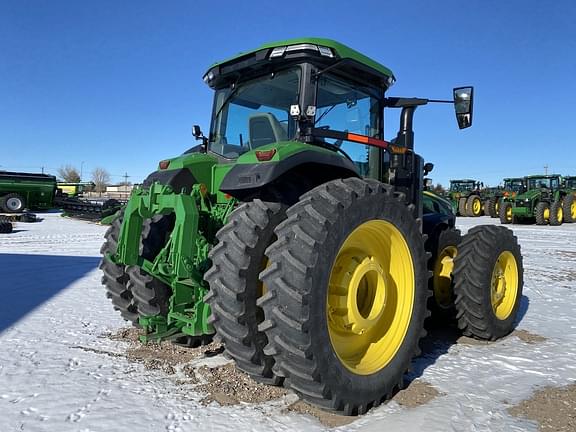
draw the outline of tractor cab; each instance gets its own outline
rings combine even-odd
[[[564,188],[572,191],[576,191],[576,176],[568,176],[564,177]]]
[[[273,181],[296,165],[306,165],[308,169],[306,173],[297,172],[298,176],[316,179],[319,184],[327,179],[327,167],[343,176],[370,177],[393,185],[407,196],[407,201],[418,204],[422,190],[424,164],[422,158],[413,153],[412,117],[416,107],[431,102],[454,103],[460,129],[472,126],[472,87],[454,89],[454,100],[445,101],[411,98],[388,98],[384,95],[396,80],[391,70],[354,50],[332,40],[309,38],[302,38],[265,45],[210,67],[203,79],[215,91],[210,132],[206,138],[197,128],[196,136],[203,139],[208,152],[219,156],[224,161],[282,162],[284,168],[276,169],[269,165],[235,170],[235,174],[223,182],[221,190],[240,199],[245,189],[261,189],[264,185],[262,179]],[[383,139],[385,107],[402,108],[400,130],[391,143]],[[288,164],[285,159],[287,154],[293,154],[293,160]],[[302,144],[314,146],[314,151]]]
[[[555,175],[533,176],[527,176],[527,188],[529,191],[539,189],[544,189],[552,191],[557,191],[560,187],[560,175],[553,174]]]

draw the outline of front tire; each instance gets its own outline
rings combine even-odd
[[[264,312],[256,303],[267,289],[259,280],[259,275],[268,262],[263,251],[275,240],[274,228],[285,218],[285,206],[279,203],[266,202],[256,199],[237,208],[231,215],[227,224],[217,233],[218,243],[211,251],[212,267],[205,275],[205,279],[210,285],[210,290],[204,300],[210,305],[212,313],[210,322],[223,342],[227,354],[234,359],[238,368],[254,377],[258,381],[276,385],[280,384],[283,380],[273,374],[274,357],[264,354],[264,348],[268,342],[266,334],[258,329],[258,325],[264,320]]]
[[[418,342],[425,335],[424,321],[428,313],[426,303],[430,293],[427,284],[426,256],[414,206],[405,204],[403,195],[381,183],[352,178],[328,182],[303,195],[298,203],[288,209],[288,218],[276,228],[278,240],[266,250],[271,265],[260,275],[269,291],[258,301],[265,311],[266,320],[258,327],[265,331],[270,342],[264,352],[275,357],[274,372],[286,378],[285,384],[311,403],[348,415],[362,414],[390,397],[403,384],[403,376],[413,358],[419,353]]]
[[[454,263],[454,276],[458,327],[462,330],[464,335],[487,340],[495,340],[508,334],[513,330],[522,295],[523,283],[523,264],[519,245],[511,230],[505,227],[485,225],[474,227],[464,236]]]

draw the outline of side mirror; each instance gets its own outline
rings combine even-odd
[[[426,162],[423,168],[424,172],[424,175],[426,175],[432,171],[434,167],[434,164],[429,162],[427,164]]]
[[[192,132],[192,134],[197,140],[202,138],[203,136],[203,134],[201,130],[199,125],[193,125]]]
[[[472,125],[473,107],[473,87],[461,87],[453,89],[454,103],[455,111],[458,124],[459,128],[462,129],[470,127]]]

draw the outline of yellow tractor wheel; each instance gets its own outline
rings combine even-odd
[[[458,252],[458,248],[462,238],[459,230],[451,228],[447,228],[437,233],[432,234],[427,241],[427,249],[431,254],[428,267],[433,276],[429,279],[429,287],[433,294],[429,301],[429,308],[431,311],[431,318],[436,321],[440,322],[453,319],[455,315],[454,302],[453,276],[454,260]]]
[[[455,260],[454,269],[454,287],[457,299],[455,304],[458,318],[458,325],[465,335],[488,340],[495,340],[508,334],[513,330],[520,306],[523,286],[523,267],[519,244],[512,231],[505,227],[484,225],[474,227],[464,236]]]
[[[472,195],[467,199],[466,204],[466,210],[467,216],[476,217],[481,216],[483,211],[482,206],[482,202],[479,196],[477,195]]]
[[[259,302],[264,310],[266,319],[261,325],[270,342],[265,351],[275,357],[277,374],[286,377],[286,383],[305,400],[348,415],[362,414],[391,396],[402,384],[403,376],[418,351],[418,342],[423,335],[429,293],[427,283],[426,255],[413,206],[406,206],[403,195],[393,192],[392,188],[379,182],[352,178],[328,182],[303,195],[298,203],[287,210],[288,219],[276,229],[278,240],[266,251],[271,265],[260,275],[269,290]]]

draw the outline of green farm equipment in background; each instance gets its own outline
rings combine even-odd
[[[561,176],[556,174],[550,175],[532,175],[524,178],[525,183],[523,192],[509,195],[501,199],[499,211],[500,222],[504,224],[535,221],[536,225],[550,225],[555,226],[560,225],[564,222],[573,222],[575,214],[574,197],[563,185]]]
[[[236,366],[261,382],[289,387],[312,404],[348,415],[362,414],[387,399],[402,385],[403,377],[419,350],[435,282],[442,283],[443,308],[452,309],[464,334],[484,339],[497,339],[512,331],[522,295],[523,271],[519,245],[509,228],[497,226],[474,227],[461,239],[446,202],[427,194],[423,200],[423,178],[433,167],[414,151],[413,115],[416,108],[433,102],[454,104],[459,128],[472,126],[473,88],[455,88],[451,101],[385,96],[395,79],[390,69],[333,40],[306,38],[267,44],[211,66],[203,79],[215,92],[210,131],[206,137],[196,125],[192,134],[202,143],[178,157],[165,159],[134,193],[106,233],[101,267],[108,296],[124,318],[144,327],[143,341],[168,340],[192,346],[207,342],[216,333]],[[383,138],[384,111],[401,109],[399,133],[390,143]],[[429,281],[430,269],[438,276]]]
[[[472,179],[461,179],[459,180],[450,180],[450,187],[448,193],[454,212],[459,216],[469,216],[473,217],[482,216],[484,213],[484,204],[483,183]]]
[[[52,208],[57,190],[55,177],[51,175],[31,173],[0,171],[0,212],[11,213],[22,213],[26,208],[33,209],[44,210]]]
[[[486,188],[484,193],[486,197],[485,199],[484,210],[485,215],[495,218],[499,218],[499,211],[502,198],[513,198],[518,194],[524,193],[526,186],[525,178],[505,178],[503,181],[503,185],[495,188]]]
[[[10,220],[32,221],[37,219],[25,211],[29,209],[36,210],[61,209],[68,215],[88,219],[99,219],[121,209],[122,203],[114,199],[99,201],[91,201],[74,196],[69,196],[59,188],[55,176],[46,174],[0,171],[0,211],[9,214]],[[77,194],[87,184],[67,184],[72,187],[71,192]]]

